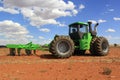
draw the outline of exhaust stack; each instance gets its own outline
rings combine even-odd
[[[97,27],[99,24],[100,23],[96,23],[96,26],[95,24],[94,28],[95,33],[97,31]]]
[[[91,27],[92,22],[88,22],[89,27],[89,31],[91,34],[92,30],[92,25]]]

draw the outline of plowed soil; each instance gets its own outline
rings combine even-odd
[[[0,48],[0,80],[120,80],[120,47],[111,47],[109,53],[107,56],[101,56],[103,57],[97,56],[91,56],[89,52],[90,51],[86,51],[86,55],[79,55],[73,56],[67,59],[58,59],[52,55],[47,51],[37,51],[37,55],[34,54],[30,56],[26,56],[26,55],[22,49],[21,56],[17,56],[17,53],[16,56],[8,56],[9,52],[9,49],[5,48]]]

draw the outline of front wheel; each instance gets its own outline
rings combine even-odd
[[[74,42],[69,38],[71,37],[65,36],[59,36],[57,37],[51,42],[49,50],[52,54],[60,58],[67,58],[71,56],[73,54],[74,50]]]

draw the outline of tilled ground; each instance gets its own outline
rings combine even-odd
[[[67,59],[58,59],[46,51],[37,51],[37,55],[26,56],[24,52],[25,51],[22,51],[21,56],[7,56],[9,53],[9,49],[5,48],[1,48],[0,51],[0,80],[120,80],[120,49],[119,47],[113,48],[110,48],[109,55],[100,57],[101,56],[91,56],[87,50],[86,55],[78,56],[73,56]]]

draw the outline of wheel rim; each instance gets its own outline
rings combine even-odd
[[[65,54],[69,52],[71,48],[69,43],[63,40],[64,41],[59,41],[57,44],[57,51],[61,54]]]
[[[108,43],[104,42],[102,44],[102,48],[103,52],[107,53],[108,51]]]

